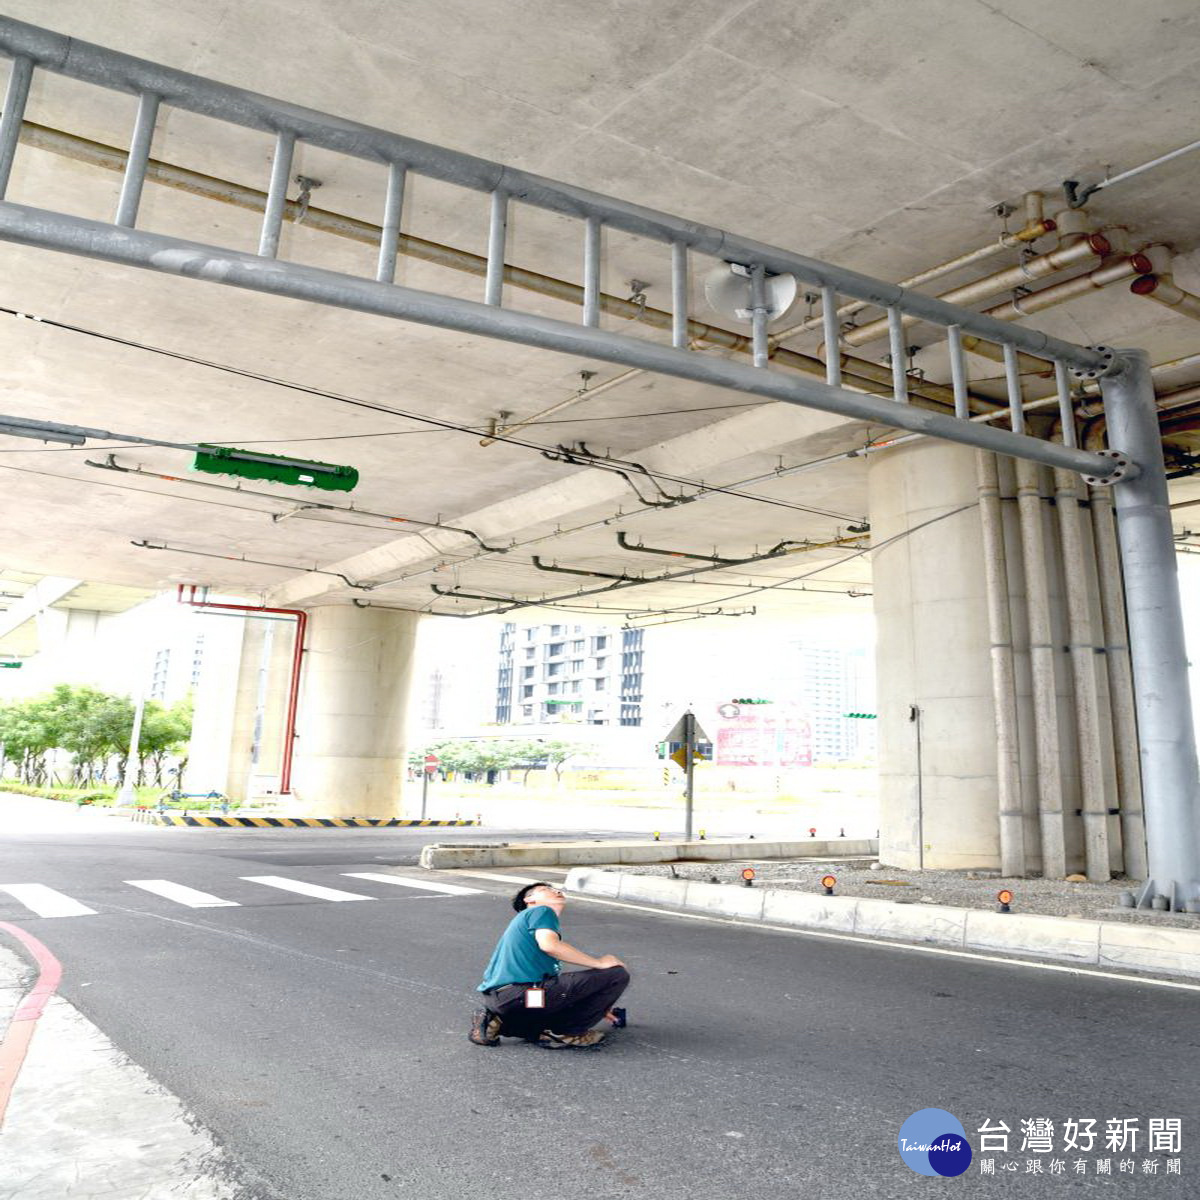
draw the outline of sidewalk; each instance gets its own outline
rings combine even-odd
[[[232,1163],[207,1132],[197,1126],[178,1100],[129,1059],[67,1001],[55,995],[42,1014],[13,1089],[0,1139],[0,1200],[248,1200],[248,1193],[236,1181]],[[0,1031],[9,1029],[11,1015],[36,978],[36,970],[8,947],[0,947]]]

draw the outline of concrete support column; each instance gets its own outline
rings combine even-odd
[[[295,621],[284,617],[246,617],[233,702],[232,730],[224,791],[238,802],[252,802],[257,795],[278,794]]]
[[[878,634],[877,653],[881,825],[880,855],[882,862],[906,868],[990,868],[999,864],[996,740],[984,570],[974,450],[946,443],[928,442],[899,447],[871,459],[869,487],[873,553],[872,562]]]
[[[327,606],[312,610],[300,709],[300,729],[293,775],[293,790],[303,811],[317,815],[395,816],[402,812],[401,791],[406,772],[405,719],[411,681],[413,653],[419,614],[386,609]]]
[[[946,443],[925,442],[897,448],[872,460],[870,482],[874,585],[877,618],[881,792],[881,857],[899,866],[960,868],[982,867],[1059,876],[1084,869],[1097,880],[1120,868],[1122,834],[1134,848],[1128,867],[1138,868],[1136,828],[1124,829],[1115,816],[1120,796],[1111,748],[1114,726],[1106,673],[1099,667],[1103,555],[1098,559],[1074,477],[1058,479],[1034,465],[986,456]]]
[[[183,792],[201,794],[213,791],[227,791],[234,732],[235,706],[230,700],[237,695],[244,623],[233,619],[212,618],[205,662],[193,696],[193,723],[182,787]]]

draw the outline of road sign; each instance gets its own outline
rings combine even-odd
[[[440,758],[432,752],[424,756],[424,769],[427,774],[432,774],[436,773],[440,765]]]
[[[669,743],[684,744],[687,739],[687,724],[690,718],[693,739],[696,743],[712,741],[692,714],[684,713],[663,740]]]

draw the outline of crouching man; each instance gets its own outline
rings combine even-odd
[[[469,1040],[478,1045],[497,1046],[501,1036],[518,1037],[547,1048],[590,1049],[602,1045],[607,1035],[591,1028],[605,1017],[628,985],[631,977],[623,962],[610,953],[596,958],[562,940],[559,919],[566,902],[563,891],[541,881],[524,886],[511,901],[516,913],[499,940],[479,986],[485,1007],[474,1014]],[[560,974],[562,962],[586,969]]]

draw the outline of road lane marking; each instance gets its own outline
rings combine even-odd
[[[341,873],[347,877],[391,884],[450,895],[469,895],[482,894],[480,889],[466,887],[429,881],[422,881],[381,873],[360,872],[356,873]]]
[[[0,890],[7,892],[20,903],[38,915],[44,917],[63,917],[81,915],[95,915],[96,911],[47,886],[35,884],[0,885]]]
[[[136,887],[192,908],[231,906],[239,906],[238,902],[222,899],[209,894],[171,881],[150,879],[151,880],[125,880],[126,884]]]
[[[375,898],[369,896],[342,891],[296,880],[275,876],[259,876],[257,877],[240,877],[244,880],[329,901],[345,901],[370,900]]]

